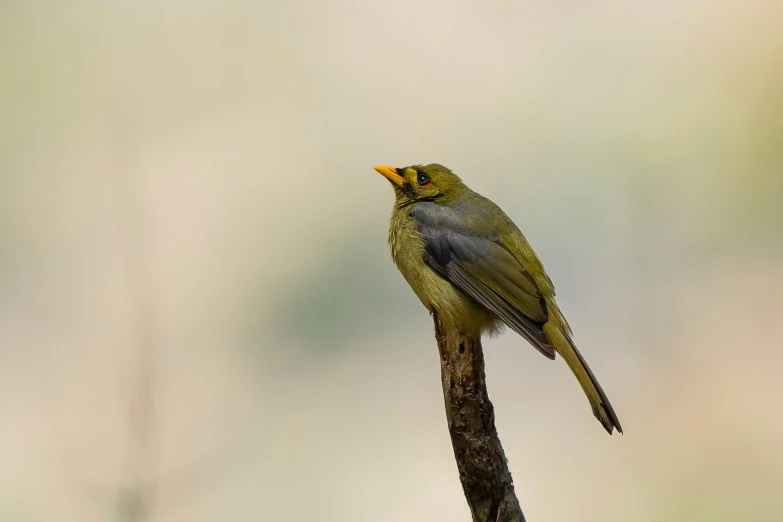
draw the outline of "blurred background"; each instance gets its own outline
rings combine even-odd
[[[579,344],[619,413],[626,435],[609,437],[595,420],[576,381],[561,360],[551,363],[511,332],[485,342],[489,391],[521,505],[530,521],[558,522],[758,522],[783,520],[783,378],[783,3],[777,1],[543,2],[370,2],[7,1],[0,8],[0,520],[12,522],[321,520],[327,522],[470,521],[448,437],[431,319],[397,272],[385,244],[393,189],[371,167],[436,162],[452,167],[472,188],[492,198],[517,222],[547,266]]]

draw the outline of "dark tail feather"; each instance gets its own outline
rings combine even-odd
[[[623,432],[618,418],[610,402],[590,368],[572,341],[558,328],[547,323],[544,327],[545,332],[576,377],[588,398],[595,416],[604,427],[610,435],[615,427],[619,433]]]

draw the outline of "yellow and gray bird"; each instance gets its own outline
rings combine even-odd
[[[517,226],[496,204],[467,187],[450,169],[438,164],[399,167],[379,166],[374,168],[391,182],[396,196],[388,238],[394,262],[416,295],[430,312],[436,312],[444,324],[477,339],[483,334],[495,335],[507,325],[551,360],[559,353],[572,371],[586,394],[595,416],[610,434],[615,428],[622,434],[621,425],[606,395],[572,339],[572,332],[555,299],[555,289],[541,262]]]

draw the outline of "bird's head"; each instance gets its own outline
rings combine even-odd
[[[419,201],[436,201],[445,203],[451,201],[466,189],[460,178],[448,168],[438,164],[430,164],[428,165],[416,165],[400,168],[385,166],[376,166],[375,170],[389,180],[394,188],[396,197],[396,204],[403,205]]]

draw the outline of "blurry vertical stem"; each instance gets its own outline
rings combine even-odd
[[[135,142],[127,134],[120,137],[121,153],[113,180],[122,248],[121,261],[129,299],[131,345],[136,355],[128,417],[129,428],[132,433],[124,467],[124,488],[118,493],[115,517],[122,522],[145,522],[151,518],[154,493],[150,473],[152,465],[151,447],[154,421],[154,391],[158,330],[152,284],[151,270],[153,253],[151,230],[146,224],[143,200],[143,188],[138,177],[134,171],[131,158],[138,156],[138,150],[131,150]]]
[[[435,333],[441,360],[441,374],[447,421],[460,479],[474,522],[524,522],[525,518],[516,497],[510,472],[494,423],[494,410],[487,393],[482,346],[479,338],[470,338],[463,333],[449,328],[442,323],[435,311],[434,315]]]

